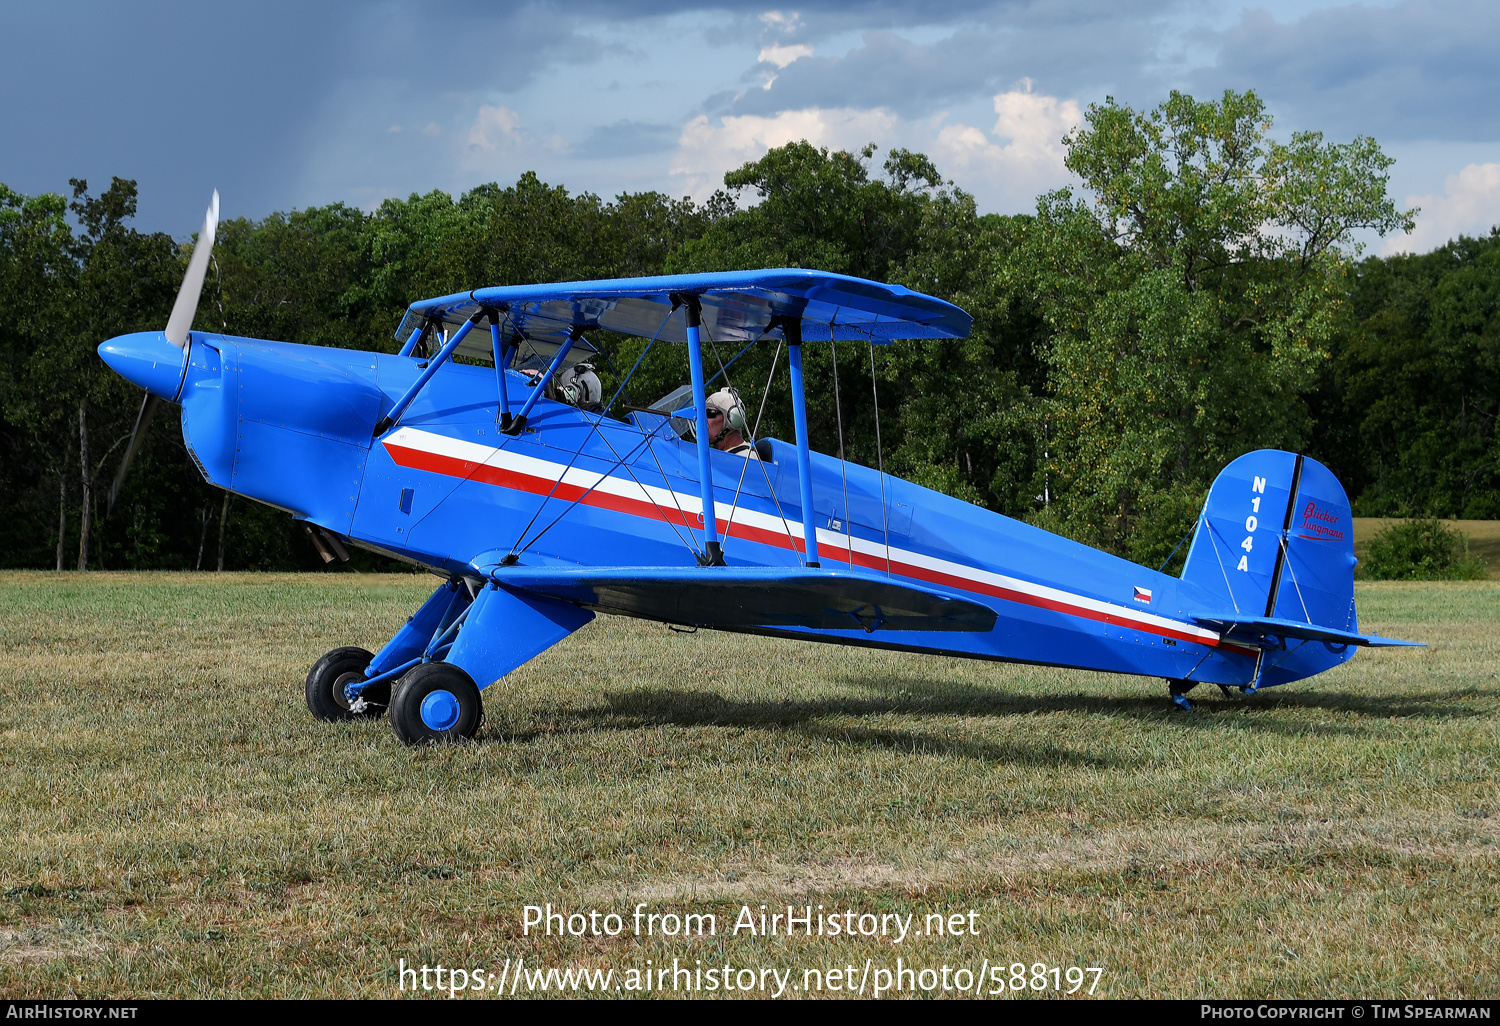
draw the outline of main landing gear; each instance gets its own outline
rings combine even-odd
[[[316,719],[331,721],[376,718],[388,712],[394,733],[407,744],[455,741],[473,737],[484,720],[479,688],[465,670],[444,662],[419,663],[394,680],[379,681],[350,696],[347,686],[364,683],[373,655],[357,646],[333,649],[316,662],[308,674],[305,687],[307,706]]]
[[[457,740],[472,737],[482,723],[483,713],[480,691],[472,679],[463,669],[446,663],[431,662],[417,666],[403,676],[396,686],[389,708],[391,726],[396,735],[408,744]]]
[[[562,600],[517,594],[498,586],[455,577],[443,583],[374,656],[360,648],[337,648],[318,661],[308,676],[306,691],[309,710],[321,720],[342,720],[388,713],[393,732],[408,745],[473,738],[484,720],[479,686],[498,680],[591,620],[594,614]]]

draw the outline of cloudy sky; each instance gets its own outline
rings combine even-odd
[[[1500,5],[1480,0],[1407,0],[1352,4],[1289,0],[1247,4],[1201,0],[816,0],[772,6],[739,0],[501,3],[466,0],[284,0],[228,5],[169,0],[135,3],[0,0],[0,31],[8,43],[0,76],[0,182],[26,193],[65,189],[68,177],[86,177],[98,189],[114,174],[140,181],[140,226],[184,237],[197,226],[211,188],[222,191],[225,216],[250,216],[340,200],[371,209],[384,199],[437,188],[453,192],[535,170],[547,181],[604,195],[652,189],[702,198],[721,182],[724,171],[792,139],[851,149],[867,142],[922,150],[989,212],[1030,211],[1039,192],[1068,182],[1059,141],[1088,105],[1110,95],[1139,107],[1154,106],[1174,87],[1207,98],[1227,88],[1258,90],[1276,118],[1276,135],[1317,129],[1336,142],[1372,134],[1395,159],[1390,191],[1399,203],[1423,208],[1415,235],[1373,247],[1427,250],[1459,232],[1479,233],[1500,222]]]

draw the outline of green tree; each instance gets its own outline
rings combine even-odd
[[[1496,428],[1500,407],[1500,231],[1478,238],[1461,237],[1428,254],[1372,258],[1359,264],[1349,306],[1349,322],[1321,388],[1319,444],[1341,461],[1335,466],[1354,497],[1357,513],[1373,516],[1420,515],[1485,519],[1500,517],[1500,437]]]
[[[155,419],[111,514],[102,520],[108,489],[141,405],[141,392],[107,369],[94,353],[99,341],[126,332],[164,326],[191,249],[167,236],[135,232],[136,183],[116,178],[102,195],[91,195],[86,182],[74,181],[72,202],[60,195],[26,197],[0,186],[0,299],[9,316],[0,329],[0,475],[7,515],[0,522],[6,562],[28,566],[57,565],[63,550],[71,567],[85,554],[91,567],[217,567],[222,536],[226,568],[311,569],[322,564],[286,514],[248,503],[230,502],[203,482],[187,456],[170,406]],[[548,185],[527,173],[513,187],[480,186],[456,200],[441,192],[388,203],[372,215],[341,204],[223,222],[196,319],[197,329],[303,343],[391,351],[392,334],[412,299],[492,284],[661,272],[670,252],[705,228],[720,208],[648,193],[619,196],[611,203]]]
[[[1061,190],[1043,197],[1001,273],[1015,291],[1036,296],[1049,335],[1045,347],[1049,394],[1041,411],[1055,501],[1038,516],[1043,523],[1143,562],[1159,561],[1191,525],[1208,482],[1229,458],[1261,446],[1301,448],[1311,433],[1307,402],[1337,327],[1355,231],[1411,229],[1413,212],[1398,212],[1384,192],[1390,160],[1370,138],[1327,144],[1318,133],[1295,133],[1287,144],[1270,139],[1271,119],[1256,94],[1227,92],[1217,101],[1199,101],[1177,92],[1153,111],[1139,112],[1112,100],[1089,106],[1085,123],[1065,138],[1068,168],[1081,177],[1092,203]]]
[[[197,323],[208,330],[297,343],[379,349],[394,329],[390,314],[371,301],[367,285],[374,272],[368,216],[355,208],[335,204],[286,214],[275,213],[258,222],[238,219],[221,223],[215,243],[215,258],[200,301]]]
[[[804,141],[777,148],[724,176],[729,198],[738,204],[751,192],[757,201],[715,219],[700,238],[686,242],[668,264],[676,273],[783,266],[808,267],[906,285],[958,303],[976,315],[974,331],[965,341],[907,342],[874,349],[874,372],[879,388],[879,432],[871,381],[871,350],[865,342],[805,346],[810,433],[815,448],[847,456],[1009,513],[1029,505],[1034,455],[1025,412],[1037,369],[1033,354],[1034,317],[1024,303],[1013,303],[997,292],[988,254],[1010,245],[1011,219],[978,216],[972,197],[945,182],[927,156],[900,149],[889,152],[878,176],[870,172],[873,144],[856,154],[815,147]],[[768,380],[775,347],[762,345],[745,354],[730,377],[755,413]],[[760,434],[793,437],[784,355]],[[652,367],[654,387],[663,392],[686,373],[679,360]]]
[[[29,198],[0,184],[0,309],[6,312],[0,320],[0,466],[0,486],[7,500],[5,515],[0,517],[0,549],[9,563],[36,566],[60,564],[65,554],[69,489],[76,493],[77,475],[72,472],[71,434],[61,427],[63,402],[53,403],[38,393],[38,383],[30,365],[33,353],[56,344],[67,328],[78,270],[65,197],[53,193]],[[57,526],[63,516],[61,535]]]
[[[24,353],[17,354],[22,384],[6,415],[30,432],[34,452],[68,454],[52,461],[60,473],[58,499],[65,513],[70,489],[76,494],[77,550],[65,563],[83,569],[106,554],[112,540],[95,529],[106,495],[99,485],[113,477],[111,463],[127,439],[142,397],[140,392],[106,368],[94,353],[99,341],[125,332],[161,327],[181,270],[175,245],[169,236],[141,234],[127,225],[136,210],[136,182],[115,178],[99,197],[89,195],[87,181],[72,179],[73,198],[67,207],[78,219],[82,232],[74,236],[62,216],[61,197],[39,197],[34,206],[48,211],[48,243],[55,269],[46,279],[50,300],[40,299],[50,319],[42,331],[29,333]],[[63,465],[73,466],[71,489]],[[59,528],[59,548],[67,532]],[[52,522],[66,524],[62,515]]]

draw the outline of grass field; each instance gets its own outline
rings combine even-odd
[[[1196,714],[1170,712],[1163,682],[822,647],[601,619],[485,693],[489,722],[474,743],[430,750],[401,747],[384,721],[332,725],[311,721],[301,697],[306,667],[327,648],[354,643],[376,648],[431,589],[423,576],[0,574],[0,994],[7,996],[398,996],[398,962],[448,966],[627,969],[672,962],[790,971],[797,987],[810,967],[973,967],[1017,963],[1104,968],[1095,996],[1495,997],[1500,991],[1500,638],[1500,582],[1359,585],[1362,627],[1431,644],[1427,650],[1368,652],[1331,674],[1245,700],[1195,691]],[[968,913],[977,935],[771,938],[730,932],[743,904],[882,914]],[[625,930],[617,937],[524,937],[522,908],[550,902],[556,909],[622,914]],[[639,902],[660,913],[714,913],[714,937],[632,937],[630,914]]]

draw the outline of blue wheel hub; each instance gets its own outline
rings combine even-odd
[[[453,727],[459,721],[461,710],[459,701],[454,694],[446,690],[435,690],[426,696],[421,703],[420,714],[423,723],[430,729],[437,731],[445,731]]]

